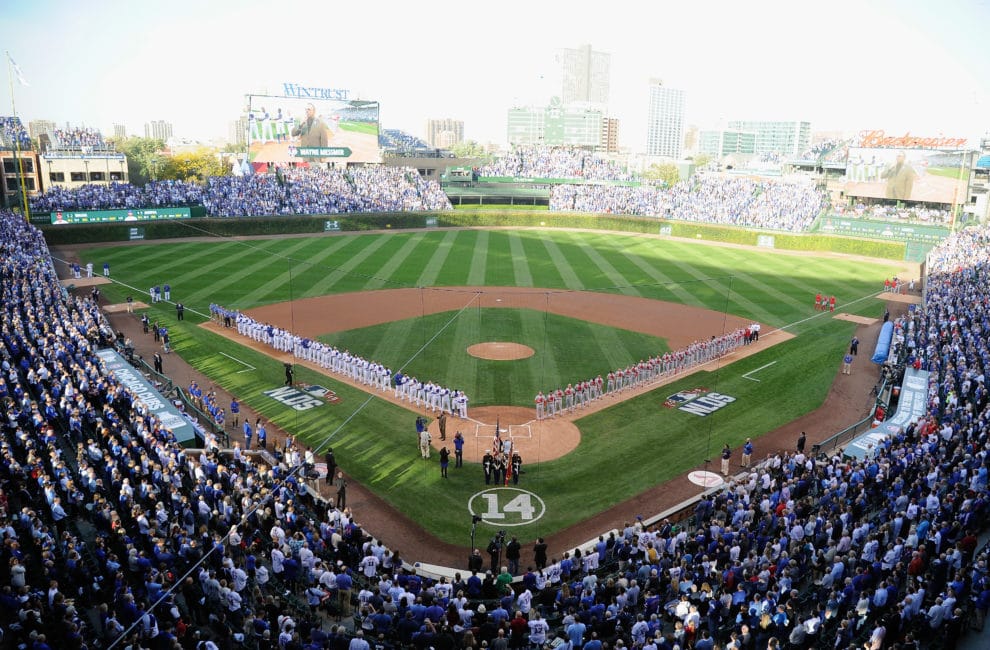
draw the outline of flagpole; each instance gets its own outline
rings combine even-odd
[[[20,153],[20,139],[19,134],[15,138],[15,150],[18,166],[18,183],[22,198],[25,220],[29,222],[30,217],[26,190],[24,186],[23,163]],[[13,116],[16,120],[17,116],[14,93],[12,62],[9,51],[5,51],[6,56],[8,63],[8,77]]]

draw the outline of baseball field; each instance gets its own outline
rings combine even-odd
[[[725,442],[736,448],[748,437],[756,438],[820,406],[832,384],[855,324],[812,309],[815,292],[836,296],[840,313],[877,317],[884,309],[875,296],[884,279],[903,272],[898,264],[829,255],[815,256],[606,232],[454,229],[265,239],[219,239],[88,248],[79,252],[82,262],[110,263],[113,282],[102,289],[110,302],[123,302],[128,295],[146,302],[150,286],[170,283],[173,301],[149,306],[149,316],[169,326],[175,351],[209,379],[318,451],[332,445],[339,464],[350,476],[443,543],[465,545],[472,514],[483,516],[479,538],[508,527],[522,540],[551,535],[715,458]],[[470,460],[441,479],[435,453],[425,461],[418,454],[413,420],[422,413],[302,364],[296,368],[296,385],[328,388],[337,398],[302,410],[267,394],[283,385],[282,358],[215,327],[205,327],[211,302],[244,312],[424,379],[464,390],[471,399],[469,412],[485,416],[448,422],[448,440],[459,429],[467,439],[466,458],[476,458],[490,445],[496,417],[511,436],[527,443],[519,484],[487,491],[479,464]],[[576,447],[561,452],[551,429],[529,421],[536,392],[576,382],[750,323],[759,321],[766,344],[756,354],[739,355],[593,412],[578,411],[566,419],[577,432]],[[483,360],[466,352],[471,345],[489,342],[519,343],[535,351],[526,360]],[[679,400],[707,393],[730,397],[709,412],[678,408]],[[580,312],[567,309],[576,296],[592,305]],[[175,301],[185,304],[186,320],[176,321]]]

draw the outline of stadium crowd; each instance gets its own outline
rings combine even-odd
[[[478,176],[541,178],[581,178],[589,180],[634,180],[634,175],[625,171],[622,167],[613,161],[598,156],[594,153],[570,147],[527,145],[517,145],[510,151],[502,154],[493,161],[478,169]]]
[[[808,161],[813,160],[818,162],[833,163],[844,163],[848,156],[848,148],[851,141],[841,139],[833,138],[815,144],[799,156],[798,160]]]
[[[428,151],[432,150],[428,143],[418,137],[398,129],[382,129],[379,134],[379,145],[382,150],[387,151],[407,152],[420,151]]]
[[[29,198],[32,212],[76,211],[110,209],[132,209],[197,205],[204,201],[204,189],[195,183],[173,180],[160,181],[150,181],[142,187],[128,183],[88,184],[69,189],[59,186],[53,186],[47,191]]]
[[[929,208],[922,205],[905,206],[877,204],[869,205],[858,203],[850,207],[838,206],[834,209],[835,214],[839,216],[887,221],[900,221],[921,222],[941,224],[949,224],[952,220],[952,213],[950,209]]]
[[[990,302],[990,229],[971,229],[952,236],[931,252],[925,307],[902,322],[906,362],[931,371],[927,415],[881,443],[863,460],[793,451],[768,454],[763,465],[737,475],[723,490],[703,496],[686,524],[637,519],[582,549],[535,557],[514,586],[509,571],[466,571],[450,580],[422,578],[394,552],[367,537],[349,510],[326,506],[312,496],[299,476],[313,465],[312,453],[291,444],[270,464],[238,448],[219,450],[214,441],[196,453],[180,448],[169,431],[93,354],[112,342],[115,334],[93,301],[64,293],[41,233],[12,213],[0,213],[0,308],[4,313],[0,341],[0,449],[0,629],[5,647],[90,649],[123,636],[122,648],[399,648],[539,647],[559,636],[572,648],[710,649],[955,647],[971,612],[985,616],[990,597],[986,549],[979,549],[976,535],[987,527],[990,448],[985,370],[989,361],[987,307]],[[327,625],[319,610],[354,621]]]
[[[209,178],[203,203],[211,216],[317,214],[338,214],[355,212],[411,211],[451,209],[450,202],[437,183],[425,180],[413,169],[401,167],[358,167],[346,170],[314,168],[300,168],[281,170],[273,174],[213,177]]]
[[[18,146],[22,149],[30,149],[32,145],[28,131],[24,126],[19,117],[13,116],[0,116],[0,144],[15,150]]]
[[[368,540],[349,511],[315,501],[302,481],[302,470],[312,471],[313,453],[288,442],[272,464],[239,449],[220,450],[212,438],[198,454],[185,451],[147,406],[104,367],[95,350],[112,345],[116,336],[95,303],[88,299],[68,296],[61,287],[41,233],[10,212],[0,213],[0,305],[4,311],[0,395],[3,436],[0,442],[0,531],[4,537],[0,570],[0,646],[36,649],[103,647],[123,634],[123,648],[206,648],[207,639],[214,638],[225,648],[250,638],[252,646],[285,647],[327,638],[303,600],[305,590],[331,587],[344,613],[351,607],[352,576],[368,552],[380,558],[384,570],[400,570],[399,556]]]
[[[709,174],[698,176],[667,189],[652,187],[625,187],[601,185],[558,185],[551,190],[550,209],[554,211],[569,211],[656,216],[672,219],[784,230],[795,232],[806,230],[824,208],[826,198],[811,183],[760,182],[747,178],[724,177]]]
[[[95,129],[87,127],[69,127],[65,129],[56,128],[52,132],[52,145],[54,149],[69,150],[80,150],[85,147],[95,150],[107,150],[109,147],[103,138],[102,133]]]
[[[303,168],[279,170],[275,173],[209,177],[205,188],[190,182],[169,180],[151,181],[142,187],[127,183],[89,184],[70,189],[57,186],[30,199],[32,212],[44,212],[204,205],[210,216],[226,217],[253,215],[324,214],[451,209],[450,202],[437,183],[424,180],[414,169],[394,167],[364,167],[345,170],[307,169]]]

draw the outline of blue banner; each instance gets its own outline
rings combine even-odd
[[[102,349],[95,353],[103,361],[109,371],[113,372],[118,381],[131,391],[161,422],[163,426],[171,431],[179,443],[186,447],[193,446],[196,442],[196,431],[192,421],[159,392],[147,379],[120,354],[111,349]]]

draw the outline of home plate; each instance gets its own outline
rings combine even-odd
[[[705,487],[716,487],[724,483],[723,478],[715,473],[707,471],[693,471],[688,474],[688,479],[694,484]]]

